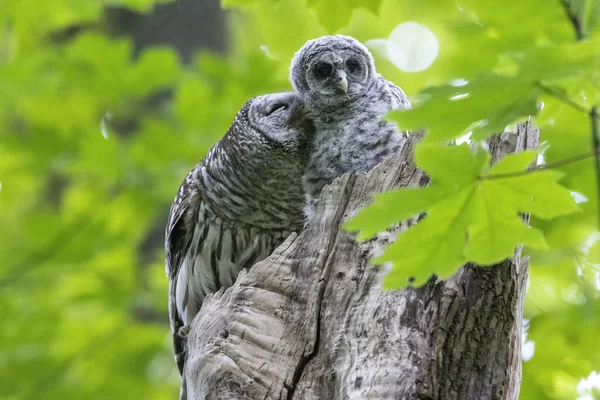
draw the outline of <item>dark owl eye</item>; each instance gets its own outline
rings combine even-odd
[[[331,65],[327,63],[321,63],[316,66],[315,71],[315,75],[320,78],[326,78],[330,76],[332,72],[333,69]]]
[[[346,61],[346,67],[350,73],[355,73],[359,71],[360,69],[360,65],[357,60],[352,59],[350,59]]]
[[[266,110],[266,115],[269,116],[277,112],[282,111],[287,109],[287,104],[281,103],[276,103],[272,105]]]

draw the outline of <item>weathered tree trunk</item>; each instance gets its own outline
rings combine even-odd
[[[189,356],[185,371],[190,399],[517,399],[521,377],[521,342],[522,308],[528,263],[518,250],[512,259],[491,267],[465,266],[447,281],[433,278],[421,288],[387,292],[381,290],[382,268],[368,265],[369,258],[382,250],[384,237],[358,244],[353,235],[340,230],[340,224],[369,202],[373,193],[400,187],[412,187],[427,184],[427,177],[412,163],[413,137],[400,155],[387,161],[368,174],[342,177],[324,189],[318,208],[318,216],[299,236],[293,235],[269,258],[241,274],[232,288],[208,298],[194,321],[188,338]],[[494,162],[508,153],[537,147],[538,131],[523,123],[514,134],[494,138],[489,142]]]

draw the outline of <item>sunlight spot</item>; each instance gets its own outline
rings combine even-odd
[[[547,141],[542,141],[539,145],[538,150],[537,165],[540,166],[545,164],[545,155],[546,151],[551,147]]]
[[[537,157],[537,166],[541,166],[545,164],[545,158],[543,154],[541,153],[539,153]]]
[[[592,395],[592,391],[600,389],[600,375],[597,371],[592,371],[588,377],[580,380],[579,384],[577,386],[577,391],[580,396],[577,400],[585,400],[589,399],[591,400],[595,398]]]
[[[530,340],[525,342],[524,341],[522,348],[522,360],[524,361],[528,361],[533,358],[535,351],[535,342]]]
[[[277,59],[270,51],[267,45],[262,45],[261,44],[260,49],[268,58],[275,60]]]
[[[470,94],[468,93],[463,93],[450,97],[450,100],[453,101],[459,100],[470,97]]]
[[[473,131],[471,131],[457,138],[456,139],[456,145],[460,145],[463,143],[471,143],[470,136],[471,138],[472,132]]]
[[[544,106],[544,102],[540,100],[539,100],[536,105],[538,110],[539,111],[543,110]]]
[[[587,197],[580,193],[579,192],[571,191],[570,193],[576,203],[583,203],[588,201],[589,200]]]
[[[583,252],[587,254],[589,254],[590,248],[599,241],[600,241],[600,232],[596,231],[589,234],[582,247]]]
[[[430,29],[422,25],[415,22],[406,22],[397,26],[390,35],[389,38],[393,45],[388,46],[388,53],[401,51],[404,54],[406,59],[404,65],[394,65],[403,70],[409,72],[418,72],[427,69],[436,59],[439,52],[439,43],[436,37]]]
[[[462,78],[458,78],[458,79],[453,80],[448,83],[452,86],[458,87],[467,85],[468,84],[468,80]]]
[[[529,320],[523,318],[522,333],[522,361],[529,361],[534,356],[535,350],[535,342],[527,339],[528,332],[529,328]]]
[[[430,67],[437,57],[439,52],[439,43],[436,37],[430,29],[423,25],[410,21],[398,25],[391,33],[387,39],[380,38],[371,40],[365,43],[371,50],[386,57],[399,69],[406,72],[420,72]]]
[[[109,110],[102,119],[100,124],[101,132],[102,136],[106,139],[108,139],[108,124],[111,120],[112,118],[112,114]]]

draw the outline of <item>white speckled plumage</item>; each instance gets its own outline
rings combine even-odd
[[[172,205],[165,233],[166,272],[170,282],[169,310],[174,343],[175,358],[181,373],[185,362],[185,338],[180,334],[183,327],[188,325],[199,310],[206,295],[232,285],[241,269],[249,267],[267,257],[292,231],[300,231],[304,223],[304,196],[301,179],[307,163],[314,128],[307,109],[296,93],[280,93],[253,98],[244,104],[226,134],[185,178]],[[179,397],[185,399],[185,382]]]
[[[344,35],[322,37],[309,41],[294,55],[290,72],[290,81],[312,111],[316,132],[304,179],[307,202],[305,211],[308,217],[312,216],[319,195],[323,187],[347,172],[366,172],[388,157],[398,152],[405,141],[405,136],[394,123],[385,121],[383,117],[393,109],[410,109],[410,103],[402,90],[376,72],[374,60],[367,48],[355,39]]]

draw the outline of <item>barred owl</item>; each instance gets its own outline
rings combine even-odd
[[[192,320],[199,310],[206,295],[233,284],[239,272],[266,258],[291,232],[300,230],[304,223],[304,196],[301,179],[307,163],[314,129],[309,113],[300,98],[295,93],[280,93],[256,97],[245,103],[225,135],[187,176],[179,189],[171,208],[165,233],[166,272],[170,282],[169,310],[173,336],[175,357],[179,370],[183,372],[186,341],[182,331]],[[179,398],[185,399],[185,381]]]
[[[405,136],[396,125],[382,118],[392,109],[410,109],[410,104],[403,90],[382,77],[376,71],[373,57],[364,45],[349,36],[337,35],[322,37],[309,41],[294,55],[290,70],[290,82],[312,111],[316,132],[304,179],[307,202],[306,213],[309,217],[313,214],[316,201],[323,187],[347,172],[366,172],[386,158],[399,151],[405,140]]]

